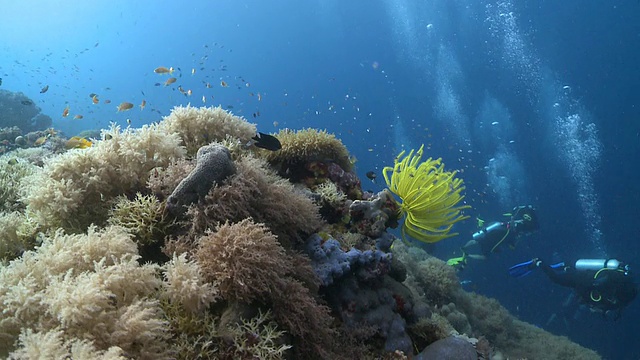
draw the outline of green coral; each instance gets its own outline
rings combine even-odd
[[[150,245],[162,239],[170,225],[165,218],[164,213],[165,204],[152,195],[144,195],[137,193],[134,199],[129,199],[124,196],[118,196],[113,207],[110,211],[109,224],[123,227],[131,234],[135,236],[136,242],[140,245]]]

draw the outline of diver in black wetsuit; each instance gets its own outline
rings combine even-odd
[[[536,210],[530,205],[525,206],[518,206],[513,209],[510,219],[504,222],[496,221],[492,223],[473,234],[473,238],[470,240],[461,248],[463,256],[456,258],[449,259],[447,263],[460,269],[464,267],[468,258],[484,260],[492,253],[498,252],[502,247],[507,246],[512,249],[516,246],[518,241],[523,234],[528,234],[537,230],[539,226]],[[470,253],[470,249],[478,246],[480,253]]]
[[[630,273],[629,266],[615,259],[579,259],[574,266],[566,266],[564,262],[552,265],[548,265],[538,258],[513,266],[508,270],[513,277],[523,277],[540,267],[552,281],[559,285],[572,288],[582,304],[587,305],[592,312],[600,312],[605,315],[613,313],[614,319],[618,319],[623,308],[633,301],[638,293],[638,287]]]

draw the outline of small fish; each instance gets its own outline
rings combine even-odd
[[[202,98],[202,102],[205,103],[206,103],[206,98],[203,94]]]
[[[131,121],[130,118],[127,118],[126,121],[128,125],[131,125]]]
[[[146,105],[146,100],[143,99],[140,105],[139,106],[141,111],[144,110],[144,109]]]
[[[248,82],[246,83],[245,84],[246,87],[250,87],[250,83]]]
[[[262,97],[260,93],[257,93],[257,97],[258,101],[262,101],[261,100]]]
[[[7,161],[8,165],[14,165],[18,163],[18,160],[15,158],[13,158]]]
[[[93,104],[98,104],[99,102],[98,96],[96,95],[92,97],[92,100]]]
[[[273,124],[274,127],[278,127],[279,123],[278,121],[274,121]]]
[[[41,95],[42,93],[46,93],[48,91],[49,87],[49,85],[45,85],[40,91]]]
[[[97,94],[95,93],[90,93],[89,96],[91,98],[93,98],[97,96]]]
[[[171,77],[165,81],[164,86],[167,86],[172,84],[176,82],[177,80],[177,78],[173,77]]]
[[[79,114],[75,115],[73,119],[80,120],[78,119],[83,119],[83,115]]]
[[[2,84],[2,78],[0,78],[0,87]]]
[[[46,136],[42,136],[40,137],[34,141],[34,146],[40,146],[44,144],[47,140],[48,137]]]
[[[27,106],[33,105],[33,102],[30,100],[23,100],[22,99],[21,104]]]
[[[154,68],[154,73],[159,74],[171,74],[174,72],[174,68],[173,67],[165,68],[167,67],[158,67],[155,70]]]
[[[492,125],[497,125],[500,123],[497,121],[495,121],[490,124]]]
[[[161,86],[162,84],[158,82],[153,85],[155,86]]]
[[[228,85],[225,81],[221,81],[220,84],[222,87],[228,87]]]
[[[259,132],[251,139],[255,141],[254,145],[259,148],[266,149],[272,151],[276,151],[282,148],[280,141],[274,136]]]
[[[68,104],[63,111],[62,113],[62,117],[67,117],[69,115],[69,111],[70,109]]]
[[[117,112],[126,111],[131,109],[135,106],[131,103],[127,102],[122,102],[121,104],[117,106]]]
[[[187,96],[191,96],[192,94],[192,90],[190,89],[188,89],[186,93]]]
[[[232,105],[226,105],[226,109],[232,109],[235,107]]]
[[[71,149],[75,148],[80,149],[84,149],[92,146],[92,142],[84,138],[77,136],[73,136],[75,137],[70,138],[65,144],[66,149]]]
[[[193,75],[195,75],[196,71],[196,69],[194,68],[192,68],[191,73]]]
[[[373,171],[369,171],[366,173],[366,177],[371,180],[371,181],[375,183],[375,179],[377,178],[377,174]]]
[[[207,87],[205,88],[212,88],[212,86],[208,81],[205,86]]]
[[[108,104],[112,103],[111,102],[111,100],[107,99],[103,101],[103,103]]]

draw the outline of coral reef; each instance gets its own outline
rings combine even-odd
[[[265,161],[249,155],[240,158],[236,163],[237,173],[229,178],[226,182],[211,189],[203,201],[191,207],[188,213],[191,220],[190,226],[192,234],[202,234],[205,230],[214,228],[219,223],[227,221],[237,222],[250,217],[256,222],[263,223],[276,235],[283,246],[287,247],[295,243],[302,243],[307,236],[320,228],[322,224],[318,212],[318,208],[309,198],[299,191],[289,182],[279,177],[270,169]]]
[[[169,220],[165,217],[165,204],[152,195],[144,195],[138,192],[132,200],[124,196],[120,196],[116,197],[113,205],[109,212],[108,224],[120,226],[126,229],[132,235],[139,246],[144,247],[162,241],[167,234],[168,229],[171,224]]]
[[[242,144],[246,144],[250,142],[252,137],[256,135],[257,131],[255,125],[248,123],[245,119],[235,116],[219,107],[200,107],[200,108],[188,106],[185,107],[179,106],[172,109],[171,114],[163,119],[161,123],[162,128],[168,133],[177,133],[182,140],[183,144],[186,148],[188,154],[192,155],[196,153],[200,147],[204,146],[216,141],[220,142],[229,137],[234,138]]]
[[[162,316],[158,301],[154,299],[154,290],[162,284],[157,277],[157,267],[153,265],[140,265],[135,244],[124,230],[118,227],[109,227],[101,231],[91,227],[87,234],[67,235],[60,230],[52,237],[45,238],[38,250],[25,252],[22,256],[5,267],[0,267],[0,301],[3,305],[3,311],[0,315],[0,353],[12,349],[15,341],[20,336],[23,347],[14,354],[37,351],[34,347],[38,338],[49,338],[48,344],[51,348],[41,348],[40,352],[71,348],[74,343],[102,351],[114,352],[114,345],[130,356],[145,359],[168,358],[170,352],[166,342],[167,338],[166,323]]]
[[[22,136],[23,147],[45,136],[45,144],[36,149],[14,149],[0,161],[0,299],[0,357],[18,358],[165,359],[370,359],[406,359],[421,356],[474,356],[473,348],[486,359],[494,356],[535,359],[596,359],[598,354],[515,319],[495,301],[463,291],[452,267],[417,248],[405,246],[387,229],[397,227],[399,214],[426,210],[424,204],[444,204],[433,226],[448,223],[461,184],[439,166],[432,172],[419,164],[422,151],[398,161],[410,175],[380,194],[363,193],[344,145],[332,135],[320,130],[284,131],[279,134],[283,149],[272,153],[249,145],[256,126],[219,108],[178,107],[160,123],[137,129],[107,128],[90,148],[62,150],[55,130],[49,129]],[[436,180],[433,190],[409,181],[414,171],[418,180]],[[410,222],[423,226],[428,219],[414,216]],[[403,194],[404,204],[397,203],[391,191]],[[177,204],[178,212],[169,213],[166,202]],[[425,200],[425,192],[438,198]],[[210,168],[227,169],[211,174]]]
[[[195,256],[206,279],[220,289],[221,296],[228,301],[255,302],[271,305],[276,321],[298,340],[300,349],[296,352],[305,353],[302,349],[311,350],[314,354],[331,353],[333,345],[333,330],[330,326],[331,318],[327,309],[316,302],[309,292],[291,271],[296,268],[273,234],[269,232],[265,226],[247,219],[235,224],[224,224],[201,239]]]
[[[41,114],[41,109],[29,98],[21,92],[13,92],[5,90],[0,90],[0,112],[2,116],[0,123],[0,128],[17,126],[24,133],[37,130],[43,130],[51,126],[52,120],[48,115]]]
[[[73,231],[81,231],[91,224],[104,224],[112,199],[119,195],[132,194],[143,189],[153,168],[170,164],[174,159],[183,157],[186,151],[179,145],[180,139],[176,134],[167,134],[157,125],[146,125],[139,129],[127,129],[122,132],[118,126],[113,126],[108,130],[103,131],[102,140],[96,141],[92,147],[85,149],[75,149],[46,160],[44,168],[35,174],[25,178],[26,188],[21,199],[42,224],[48,227],[61,227]]]
[[[213,143],[200,148],[197,152],[196,165],[189,175],[181,181],[167,200],[167,207],[170,212],[174,214],[180,214],[186,211],[186,206],[205,199],[204,198],[212,187],[217,184],[221,184],[224,180],[235,173],[236,169],[228,149],[221,145]]]

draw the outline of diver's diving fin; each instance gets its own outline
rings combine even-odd
[[[520,278],[525,276],[529,274],[536,268],[535,263],[538,259],[534,259],[518,264],[517,264],[509,268],[509,274],[513,277]]]

